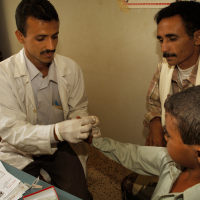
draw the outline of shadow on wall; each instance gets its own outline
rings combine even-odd
[[[163,53],[161,51],[160,43],[158,42],[157,41],[155,54],[159,55],[159,61],[162,59],[163,55]],[[143,126],[142,134],[146,140],[149,130],[150,129],[148,129]],[[143,121],[145,117],[145,116],[149,111],[148,112],[149,108],[149,105],[146,99],[146,106],[145,104],[146,109],[146,113],[144,115]],[[156,29],[154,33],[156,39],[157,36],[157,31]],[[155,74],[156,69],[156,65],[154,68],[155,68],[154,72]],[[147,95],[148,88],[146,89],[146,93]],[[151,75],[153,79],[153,76],[154,74]],[[150,82],[149,83],[150,85]],[[149,85],[148,86],[149,88]]]
[[[0,50],[2,53],[3,59],[7,58],[11,56],[11,52],[10,43],[8,37],[6,22],[5,20],[4,9],[2,1],[0,1],[0,25],[1,29],[0,34]]]

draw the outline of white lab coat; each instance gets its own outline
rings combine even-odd
[[[50,125],[37,125],[37,114],[34,96],[32,89],[31,83],[24,59],[23,51],[22,49],[19,53],[7,59],[0,63],[0,135],[1,139],[0,146],[0,160],[4,161],[9,164],[21,170],[31,162],[33,162],[32,155],[37,156],[49,154],[53,154],[58,149],[50,144]],[[87,106],[88,102],[84,86],[84,82],[81,70],[77,64],[69,58],[55,54],[54,58],[57,74],[58,84],[58,88],[63,108],[64,120],[69,119],[76,118],[77,115],[81,117],[87,116]],[[82,164],[86,176],[86,161],[88,157],[88,146],[84,143],[77,144],[70,144],[78,156]]]

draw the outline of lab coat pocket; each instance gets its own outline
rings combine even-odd
[[[49,117],[49,124],[53,124],[64,121],[64,119],[63,110],[54,106],[52,106],[51,111],[51,113]]]

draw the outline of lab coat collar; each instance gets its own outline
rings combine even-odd
[[[24,51],[23,54],[24,52],[24,56],[26,67],[28,71],[30,78],[30,79],[32,82],[33,78],[37,76],[40,72],[34,65],[27,57]]]
[[[16,56],[15,61],[15,65],[16,63],[15,67],[14,76],[16,78],[23,76],[27,76],[26,80],[27,83],[28,81],[28,74],[24,57],[24,47]],[[63,56],[59,56],[59,59],[56,53],[54,56],[55,65],[59,74],[64,77],[65,76],[69,74],[71,74],[71,70],[67,67],[66,68],[66,64],[64,60],[65,59],[61,59],[62,57]]]
[[[62,56],[59,55],[59,58],[57,54],[55,54],[54,57],[55,65],[59,74],[61,74],[59,75],[63,77],[70,74],[71,74],[71,70],[70,70],[68,66],[67,68],[65,61],[63,56],[63,58],[62,60]]]
[[[31,84],[30,83],[30,79],[27,68],[26,69],[26,65],[23,50],[24,52],[24,47],[16,56],[15,61],[14,78],[16,79],[21,77],[24,76],[26,77],[24,81],[26,85],[26,87],[25,85],[27,95],[32,103],[32,104],[35,110],[36,108],[35,100]],[[34,117],[35,122],[37,118],[37,113]]]
[[[26,65],[24,57],[24,52],[23,54],[24,48],[16,55],[15,62],[15,66],[14,77],[17,78],[24,76],[27,76],[28,73],[26,67]],[[26,82],[28,81],[28,77],[27,77]]]
[[[38,74],[41,74],[41,76],[43,76],[41,72],[37,69],[33,63],[29,60],[25,54],[25,53],[24,51],[24,56],[26,65],[30,78],[31,82]],[[57,83],[57,79],[55,65],[54,61],[53,59],[49,67],[48,75],[48,79],[49,81],[51,80],[55,82],[56,83]]]

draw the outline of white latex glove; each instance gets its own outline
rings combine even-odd
[[[67,120],[60,123],[57,123],[55,126],[55,132],[59,140],[64,141],[64,140],[69,142],[72,143],[77,143],[81,142],[85,139],[90,135],[90,131],[92,128],[92,124],[96,122],[95,121],[94,117],[90,116],[89,117],[85,117],[81,119],[77,119]]]
[[[100,127],[99,129],[100,121],[99,120],[96,116],[92,116],[95,118],[95,122],[92,126],[92,131],[91,135],[95,138],[101,137]]]

